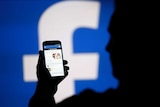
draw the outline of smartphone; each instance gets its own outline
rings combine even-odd
[[[43,49],[45,61],[45,65],[49,72],[51,76],[52,77],[63,76],[65,75],[64,71],[63,58],[63,54],[61,41],[57,40],[53,40],[55,41],[44,41],[43,44]]]

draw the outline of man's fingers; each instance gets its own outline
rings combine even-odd
[[[67,60],[63,60],[63,64],[65,65],[69,63],[68,62]]]

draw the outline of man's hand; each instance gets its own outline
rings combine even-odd
[[[39,88],[46,89],[44,90],[49,91],[50,89],[50,94],[52,94],[52,95],[56,93],[58,84],[65,78],[68,74],[69,67],[65,65],[69,63],[65,60],[63,60],[64,66],[65,76],[63,77],[51,77],[51,76],[48,70],[45,66],[44,55],[43,51],[39,51],[39,57],[37,67],[37,72],[38,84]]]

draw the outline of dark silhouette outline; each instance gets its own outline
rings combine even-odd
[[[72,106],[74,107],[79,106],[92,106],[90,105],[99,106],[128,106],[133,106],[143,104],[143,105],[148,104],[151,102],[153,91],[149,90],[152,88],[146,78],[148,77],[147,72],[143,73],[143,71],[150,69],[143,55],[146,51],[144,52],[145,49],[143,47],[144,42],[142,42],[142,34],[144,34],[144,29],[143,31],[141,27],[148,28],[143,25],[145,15],[141,13],[145,10],[141,3],[139,2],[127,0],[115,0],[115,9],[110,22],[110,26],[106,29],[110,32],[111,38],[109,44],[108,43],[106,49],[110,54],[110,56],[113,68],[113,73],[115,77],[119,80],[119,86],[115,89],[110,89],[103,93],[97,93],[92,90],[88,89],[77,95],[72,96],[57,104],[54,101],[53,95],[56,93],[58,84],[62,81],[65,77],[58,79],[52,78],[48,78],[49,74],[46,74],[46,70],[43,65],[43,53],[44,52],[40,51],[39,62],[37,67],[37,71],[38,81],[37,88],[29,103],[29,107],[54,107],[67,106],[65,107]],[[67,63],[64,59],[65,65],[66,77],[68,73],[69,67],[66,66]],[[146,70],[146,66],[148,66],[147,68]]]

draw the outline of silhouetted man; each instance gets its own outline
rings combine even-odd
[[[102,93],[97,93],[92,90],[88,89],[82,92],[78,95],[75,95],[68,98],[61,102],[56,104],[53,97],[57,90],[58,85],[64,78],[57,80],[53,80],[47,72],[44,66],[44,60],[43,53],[44,52],[40,51],[39,62],[38,60],[37,71],[38,81],[37,88],[29,103],[29,107],[59,107],[64,106],[69,107],[73,106],[74,107],[79,106],[81,107],[94,105],[97,106],[125,106],[129,107],[132,106],[136,106],[140,104],[144,105],[149,103],[151,99],[150,95],[152,95],[150,91],[150,84],[147,80],[146,73],[147,74],[146,70],[149,69],[148,63],[147,65],[144,55],[147,54],[144,45],[146,43],[145,38],[143,40],[143,35],[145,34],[147,29],[144,30],[144,28],[148,28],[144,24],[144,19],[147,15],[142,11],[146,9],[138,2],[136,4],[135,1],[125,0],[115,0],[115,10],[111,19],[110,23],[109,28],[105,29],[110,32],[111,38],[109,44],[107,44],[106,51],[110,52],[110,56],[113,68],[113,74],[119,81],[119,86],[115,89],[109,89]],[[66,75],[67,77],[69,68],[66,65],[67,63],[64,59]],[[145,70],[145,74],[143,74],[144,72]]]

